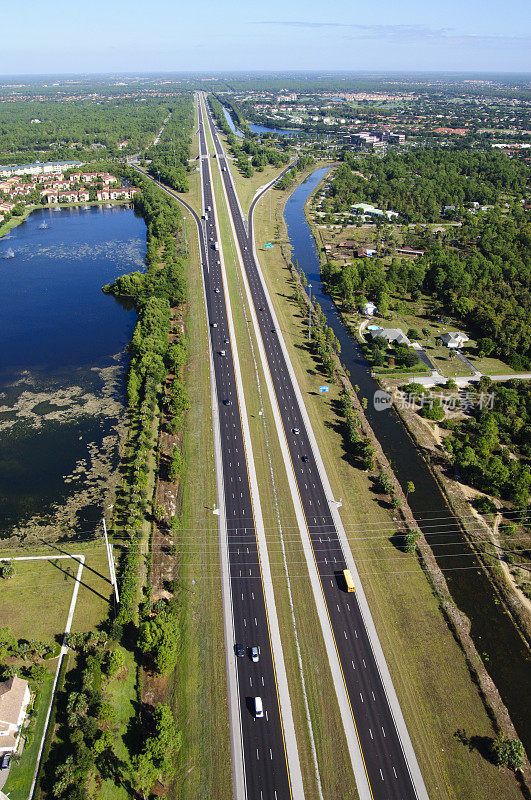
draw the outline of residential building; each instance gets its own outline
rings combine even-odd
[[[410,341],[401,329],[386,329],[382,328],[382,329],[371,331],[369,332],[372,338],[383,338],[390,344],[392,343],[410,345]]]
[[[82,166],[84,162],[74,161],[52,162],[37,162],[32,164],[9,166],[0,166],[0,177],[3,178],[11,176],[28,175],[36,175],[55,173],[61,173],[67,169]]]
[[[461,332],[448,332],[441,335],[441,339],[446,346],[451,349],[456,349],[461,347],[464,342],[469,341],[469,337],[465,334]]]
[[[16,676],[0,684],[0,754],[3,754],[16,751],[19,741],[22,727],[31,695],[28,682]]]

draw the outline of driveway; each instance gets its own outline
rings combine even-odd
[[[421,360],[428,368],[434,372],[437,371],[437,368],[431,361],[424,350],[418,342],[412,342],[411,346],[416,352],[418,356]]]
[[[475,368],[473,364],[469,361],[470,360],[459,351],[455,351],[458,357],[471,371],[474,376],[481,376],[480,371]]]

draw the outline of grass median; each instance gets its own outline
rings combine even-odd
[[[430,796],[441,798],[515,798],[520,796],[514,777],[489,764],[481,754],[481,742],[495,734],[476,687],[472,682],[463,654],[445,623],[429,584],[414,556],[399,552],[391,542],[392,512],[380,504],[369,476],[349,463],[342,445],[341,420],[337,414],[338,388],[333,385],[326,399],[317,391],[324,379],[319,366],[306,345],[307,327],[292,299],[294,285],[279,246],[268,251],[259,250],[258,255],[335,496],[344,498],[341,514],[419,762]],[[289,192],[274,191],[272,223],[269,219],[269,198],[260,202],[255,213],[256,241],[287,240],[282,214]],[[458,735],[465,730],[467,745]]]

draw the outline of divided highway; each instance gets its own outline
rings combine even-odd
[[[249,235],[246,229],[224,152],[208,108],[207,113],[243,263],[248,279],[269,369],[296,480],[321,589],[334,637],[334,641],[362,755],[370,796],[376,800],[425,800],[427,795],[386,668],[382,670],[382,653],[375,654],[375,633],[368,630],[373,624],[367,622],[368,608],[363,612],[356,594],[346,593],[341,572],[349,566],[331,508],[332,499],[326,494],[322,477],[322,460],[312,447],[313,435],[309,435],[307,424],[308,419],[300,404],[259,269],[253,254],[252,229],[252,208],[249,217]],[[245,540],[252,546],[253,536],[246,536]]]
[[[199,223],[203,231],[201,248],[203,273],[218,400],[223,470],[224,494],[233,618],[234,641],[232,645],[232,656],[236,661],[238,680],[241,736],[244,760],[245,795],[250,800],[289,800],[292,796],[278,696],[275,670],[256,534],[246,454],[223,282],[212,191],[208,152],[201,112],[199,108],[200,164],[202,183],[204,218]],[[263,718],[256,718],[255,697],[261,697],[263,705]],[[258,660],[253,660],[252,647],[258,648]]]

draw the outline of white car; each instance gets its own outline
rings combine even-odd
[[[254,646],[250,648],[250,656],[251,660],[255,663],[259,661],[259,651],[257,646]]]
[[[300,434],[300,429],[298,428],[293,428],[292,430],[293,434],[298,435]]]
[[[254,699],[254,712],[255,718],[263,718],[264,714],[262,700],[260,696],[256,696]]]

